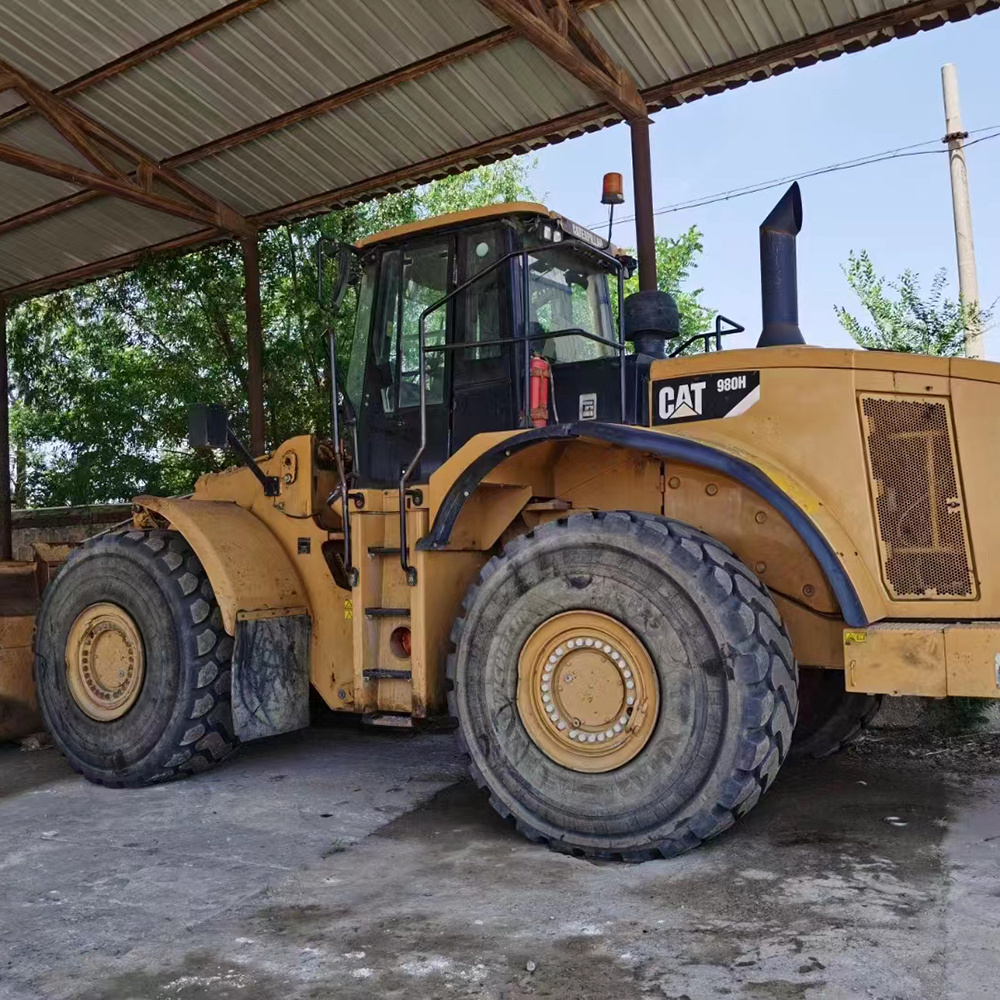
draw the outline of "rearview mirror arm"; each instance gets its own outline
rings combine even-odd
[[[227,424],[227,440],[229,445],[240,457],[246,466],[250,469],[261,484],[266,497],[277,497],[280,493],[280,483],[277,477],[265,475],[250,452],[229,426]]]

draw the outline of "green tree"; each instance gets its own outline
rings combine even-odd
[[[968,305],[945,298],[946,272],[944,267],[936,273],[927,292],[922,291],[918,274],[907,269],[894,281],[889,281],[877,273],[867,251],[852,252],[843,270],[849,284],[870,317],[869,324],[859,320],[843,306],[834,307],[841,325],[859,345],[865,348],[945,356],[964,355],[966,325],[974,316],[975,304]],[[980,311],[980,322],[985,324],[989,317],[989,311]]]
[[[692,226],[677,237],[655,236],[657,287],[673,295],[681,315],[681,342],[693,336],[708,332],[713,326],[715,311],[703,305],[700,300],[702,288],[690,289],[686,287],[692,272],[697,266],[697,259],[703,251],[702,235],[696,226]],[[637,273],[625,283],[625,295],[631,294],[640,288]],[[691,351],[700,351],[700,344],[691,346]]]

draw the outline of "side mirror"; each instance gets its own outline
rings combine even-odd
[[[189,409],[188,420],[188,443],[193,448],[226,448],[228,441],[228,415],[225,407],[220,404],[195,404]]]

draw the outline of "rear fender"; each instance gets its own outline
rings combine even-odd
[[[496,467],[520,451],[558,440],[587,440],[604,442],[662,459],[697,466],[731,478],[766,501],[785,518],[815,558],[837,600],[844,620],[850,627],[862,627],[882,616],[875,586],[844,529],[824,506],[781,469],[752,456],[666,433],[619,425],[588,422],[555,425],[522,432],[502,439],[475,457],[444,490],[428,535],[418,543],[418,548],[430,551],[446,549],[449,545],[453,528],[468,498]]]

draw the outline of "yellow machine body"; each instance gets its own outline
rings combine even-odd
[[[339,482],[335,470],[317,464],[317,443],[309,436],[293,438],[260,462],[263,473],[279,478],[281,495],[269,499],[246,468],[204,476],[189,500],[138,499],[137,524],[167,523],[187,537],[209,575],[231,634],[242,617],[308,612],[312,619],[310,675],[313,685],[330,707],[399,721],[436,715],[446,710],[444,673],[451,627],[480,568],[506,541],[551,520],[586,511],[623,509],[667,515],[701,529],[730,547],[768,585],[788,628],[797,660],[806,665],[845,669],[848,690],[899,694],[1000,696],[1000,577],[986,572],[1000,554],[1000,523],[992,503],[1000,464],[1000,366],[978,361],[804,347],[714,353],[652,363],[646,428],[587,422],[476,435],[438,468],[407,503],[407,537],[417,585],[408,585],[399,560],[399,501],[397,490],[356,490],[349,505],[355,584],[352,588],[337,562],[344,536],[339,504],[326,503]],[[746,376],[750,387],[731,415],[714,416],[704,405],[712,384],[731,386]],[[393,637],[408,628],[408,650]]]

